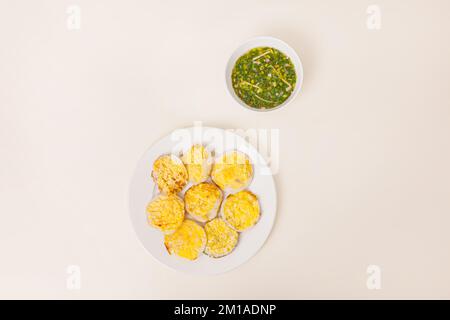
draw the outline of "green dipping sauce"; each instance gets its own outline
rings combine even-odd
[[[269,47],[257,47],[249,51],[240,57],[236,62],[231,75],[233,88],[238,97],[247,105],[256,109],[270,109],[278,106],[287,100],[294,90],[297,78],[294,66],[290,58],[277,49]]]

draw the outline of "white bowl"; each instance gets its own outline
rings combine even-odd
[[[301,61],[295,50],[286,43],[279,39],[267,36],[262,36],[260,37],[256,37],[249,40],[236,49],[229,59],[226,68],[226,82],[228,91],[235,100],[242,106],[248,109],[256,111],[262,111],[262,112],[275,110],[285,106],[295,99],[301,88],[303,81],[303,69]],[[286,101],[279,105],[273,108],[260,109],[251,107],[241,100],[236,94],[232,85],[231,73],[238,58],[250,50],[258,47],[272,47],[280,51],[289,57],[294,65],[297,78],[296,84],[294,90]]]

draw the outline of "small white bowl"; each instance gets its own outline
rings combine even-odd
[[[228,92],[240,105],[250,110],[263,112],[275,110],[285,106],[295,99],[301,88],[303,81],[303,69],[301,61],[295,50],[286,43],[279,39],[267,36],[263,36],[259,37],[256,37],[249,40],[236,49],[229,59],[226,68],[226,80]],[[281,104],[273,108],[260,109],[249,106],[237,96],[232,85],[232,78],[231,80],[232,71],[238,58],[250,50],[258,47],[271,47],[280,51],[289,57],[294,65],[297,78],[294,90],[288,98],[288,99]]]

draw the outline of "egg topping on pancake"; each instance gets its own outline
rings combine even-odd
[[[225,221],[232,227],[237,231],[241,232],[251,227],[256,224],[259,219],[260,215],[260,208],[257,197],[251,191],[246,190],[233,194],[229,195],[226,199],[224,203],[222,215]]]
[[[175,231],[182,223],[185,215],[184,210],[184,204],[182,199],[175,195],[159,195],[149,203],[146,210],[147,212],[148,223],[152,226],[167,234]]]
[[[211,174],[212,180],[223,190],[238,191],[248,186],[252,180],[253,174],[253,168],[248,156],[241,152],[236,151],[232,151],[226,153],[215,162]]]
[[[212,158],[210,153],[203,145],[197,144],[191,147],[184,155],[182,159],[187,169],[189,180],[194,183],[199,183],[204,181],[208,178],[211,171]]]
[[[186,211],[193,217],[197,220],[201,222],[205,222],[210,220],[216,217],[218,211],[223,198],[222,191],[215,185],[211,183],[202,183],[193,186],[186,191],[185,196],[185,201]]]
[[[232,252],[238,242],[239,233],[234,230],[223,220],[219,218],[217,218],[205,224],[205,229],[207,240],[205,251],[206,254],[212,257],[217,258],[225,256]]]
[[[187,183],[188,177],[187,171],[182,161],[177,157],[173,155],[162,155],[154,162],[152,176],[160,191],[168,194],[172,193],[176,193],[180,192]]]
[[[196,260],[203,251],[205,247],[206,243],[206,235],[204,229],[194,221],[186,219],[176,231],[172,234],[165,236],[164,243],[167,250],[170,254],[174,254],[186,259],[191,260]]]

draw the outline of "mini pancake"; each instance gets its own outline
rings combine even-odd
[[[225,256],[232,252],[237,245],[239,236],[238,232],[233,229],[223,220],[219,218],[217,218],[205,224],[205,229],[207,240],[205,251],[205,255],[206,254],[214,258],[217,258]]]
[[[222,190],[235,192],[246,188],[250,183],[253,177],[253,167],[249,158],[246,154],[238,151],[232,151],[224,154],[214,163],[211,175],[212,179]]]
[[[197,259],[199,255],[203,252],[206,245],[206,234],[202,226],[191,220],[186,219],[176,231],[172,234],[166,235],[164,240],[164,244],[170,255],[174,254],[178,256],[189,260],[193,260]]]
[[[184,203],[182,199],[175,195],[159,195],[149,203],[146,209],[148,223],[152,226],[167,234],[172,233],[182,224],[185,215],[184,210]]]
[[[158,187],[160,191],[168,194],[177,193],[181,191],[187,183],[188,177],[187,171],[182,161],[177,157],[173,155],[163,155],[156,160],[153,165],[152,177]]]
[[[188,213],[199,222],[206,222],[216,217],[221,203],[223,198],[222,191],[215,185],[211,183],[202,183],[193,186],[186,191],[185,196],[185,204],[187,213]]]
[[[237,231],[241,232],[251,227],[256,224],[259,219],[260,215],[260,208],[257,196],[248,190],[244,190],[234,194],[229,195],[226,199],[223,206],[222,217],[229,225]]]
[[[212,158],[210,153],[203,145],[198,144],[194,145],[183,155],[182,160],[186,167],[190,181],[194,183],[198,183],[203,182],[209,177],[211,171],[212,163]]]

